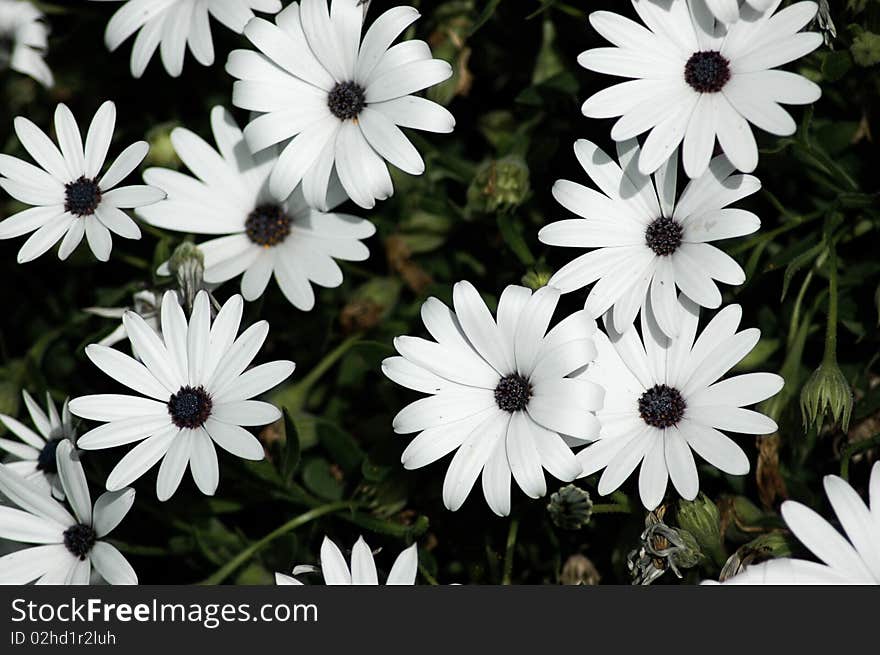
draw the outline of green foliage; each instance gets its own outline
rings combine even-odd
[[[513,583],[558,583],[568,561],[586,557],[605,583],[628,583],[627,554],[638,549],[645,522],[634,478],[611,500],[598,497],[596,475],[578,482],[596,503],[588,524],[574,531],[557,528],[547,511],[547,499],[532,501],[513,489],[514,543],[508,543],[510,520],[492,516],[476,489],[460,512],[447,512],[440,497],[446,462],[409,472],[398,463],[409,438],[392,433],[394,414],[418,396],[386,380],[380,367],[398,334],[424,335],[418,308],[432,294],[449,303],[454,281],[472,280],[492,307],[506,284],[540,286],[567,256],[540,245],[536,233],[546,222],[568,217],[549,192],[557,178],[587,182],[572,153],[574,139],[588,137],[608,150],[611,121],[587,120],[579,112],[581,102],[610,81],[577,66],[577,53],[604,43],[585,20],[589,11],[603,9],[633,14],[620,0],[568,3],[551,0],[425,0],[415,3],[423,15],[411,35],[430,42],[436,56],[452,61],[456,75],[427,94],[448,106],[458,121],[453,135],[413,135],[426,161],[426,174],[416,178],[393,171],[395,195],[369,212],[347,208],[377,223],[369,261],[343,264],[345,282],[339,289],[316,289],[317,305],[309,314],[292,309],[272,283],[261,300],[245,306],[245,324],[266,318],[272,327],[261,361],[286,358],[298,363],[291,381],[268,397],[285,409],[284,420],[260,431],[268,461],[249,463],[221,453],[217,498],[204,499],[188,477],[170,502],[155,501],[155,470],[137,482],[138,504],[114,535],[145,583],[221,582],[260,583],[298,563],[314,563],[324,533],[348,548],[360,533],[383,552],[376,560],[387,570],[396,552],[418,538],[423,571],[441,583],[499,583],[511,556]],[[735,434],[759,473],[737,479],[700,465],[701,501],[719,512],[720,545],[709,532],[705,512],[693,517],[679,507],[666,522],[686,536],[685,582],[717,574],[722,564],[787,551],[776,509],[785,494],[818,507],[823,474],[844,472],[864,492],[869,462],[878,456],[880,267],[877,139],[880,135],[880,4],[875,0],[830,3],[838,37],[795,67],[823,86],[824,96],[814,107],[790,108],[801,125],[796,135],[779,139],[760,132],[762,192],[739,204],[762,217],[759,233],[720,244],[749,272],[746,285],[724,288],[724,302],[743,305],[743,325],[760,327],[763,341],[739,369],[779,371],[787,379],[784,391],[761,407],[780,423],[775,446]],[[0,287],[4,317],[0,331],[0,410],[21,417],[19,389],[63,397],[114,391],[110,380],[87,362],[82,349],[113,330],[116,322],[85,314],[83,307],[130,305],[132,293],[161,283],[153,272],[187,236],[146,227],[141,242],[115,240],[111,262],[99,265],[83,247],[62,264],[51,253],[24,267],[14,263],[20,240],[0,241],[7,283]],[[48,58],[58,83],[50,92],[18,74],[0,72],[0,144],[4,153],[26,157],[12,132],[12,117],[24,114],[48,130],[56,103],[65,101],[84,122],[105,98],[116,100],[119,119],[111,154],[144,137],[153,145],[147,164],[180,168],[167,134],[180,124],[208,138],[210,107],[229,103],[232,81],[223,71],[225,54],[245,41],[216,26],[216,65],[201,68],[188,54],[182,78],[170,79],[155,59],[140,81],[129,75],[130,42],[108,55],[101,35],[117,3],[52,4],[53,45]],[[848,430],[838,424],[844,414],[834,411],[817,427],[804,428],[798,401],[810,375],[824,361],[833,361],[853,394]],[[122,454],[118,449],[91,453],[84,460],[94,491]],[[583,307],[583,293],[564,297],[558,317]],[[23,209],[3,195],[0,218]],[[239,289],[235,280],[215,292],[221,301]],[[548,496],[564,485],[549,479]],[[677,582],[668,574],[657,583]]]

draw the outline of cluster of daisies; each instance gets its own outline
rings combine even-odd
[[[0,154],[0,188],[28,208],[0,222],[0,239],[29,235],[18,253],[19,263],[32,261],[56,245],[63,260],[85,239],[97,261],[109,260],[113,237],[140,239],[137,219],[153,227],[211,237],[198,244],[207,288],[241,277],[240,292],[220,306],[205,289],[189,298],[175,290],[142,299],[150,311],[121,311],[122,326],[85,352],[94,365],[130,391],[75,397],[58,409],[49,397],[45,413],[26,391],[23,397],[36,432],[10,415],[0,419],[15,439],[0,439],[0,447],[17,461],[0,465],[0,490],[18,509],[0,506],[0,537],[34,545],[0,558],[0,583],[137,583],[135,571],[105,537],[134,505],[133,483],[157,464],[156,495],[162,501],[172,498],[188,468],[198,490],[211,496],[219,486],[218,448],[238,457],[258,461],[265,452],[249,429],[279,420],[277,407],[255,399],[290,377],[295,364],[280,360],[251,366],[269,333],[264,320],[239,333],[244,303],[260,298],[274,277],[283,296],[302,312],[315,306],[314,286],[337,287],[344,277],[336,260],[364,261],[373,223],[338,209],[349,200],[366,211],[394,193],[388,165],[417,176],[425,170],[423,159],[401,128],[450,133],[456,121],[444,107],[414,94],[451,77],[452,69],[421,40],[396,41],[420,16],[413,7],[392,7],[363,28],[369,1],[303,0],[283,6],[279,0],[127,0],[107,25],[106,44],[113,51],[132,36],[131,74],[140,77],[156,52],[169,75],[182,75],[187,48],[200,65],[215,62],[210,19],[245,37],[252,47],[229,52],[225,70],[235,79],[231,104],[251,113],[243,129],[222,105],[210,111],[212,143],[184,127],[174,129],[170,142],[190,174],[157,167],[143,171],[143,184],[122,185],[149,152],[145,141],[129,145],[105,168],[116,121],[115,105],[108,101],[98,109],[85,134],[63,103],[54,114],[55,141],[25,117],[14,119],[15,134],[34,163]],[[420,468],[452,454],[443,487],[443,501],[452,512],[462,506],[479,478],[488,508],[501,517],[511,512],[512,481],[531,499],[547,494],[545,471],[562,482],[600,473],[599,494],[613,493],[638,469],[638,493],[648,511],[662,504],[670,483],[685,500],[697,497],[699,485],[695,455],[732,476],[748,473],[750,460],[726,432],[761,435],[776,431],[774,420],[747,408],[778,393],[784,380],[766,372],[724,377],[757,345],[758,329],[740,329],[741,309],[723,305],[719,284],[743,284],[744,270],[712,242],[751,234],[761,227],[758,217],[733,205],[760,189],[753,125],[778,136],[792,134],[796,124],[781,104],[810,104],[821,96],[818,86],[799,75],[775,69],[818,48],[822,37],[802,30],[817,14],[815,2],[796,2],[779,11],[781,0],[631,0],[643,25],[612,12],[593,12],[589,22],[612,46],[584,51],[577,61],[590,71],[629,78],[586,99],[584,116],[615,119],[612,156],[587,139],[575,142],[575,154],[593,186],[560,179],[552,193],[576,217],[547,224],[537,236],[546,245],[584,250],[537,291],[511,285],[501,292],[494,315],[477,289],[466,280],[454,285],[452,308],[432,297],[422,305],[421,316],[430,338],[400,336],[381,369],[392,381],[426,395],[395,415],[393,431],[416,436],[401,455],[405,469]],[[826,565],[782,559],[749,570],[741,581],[880,581],[876,547],[880,540],[880,472],[874,468],[870,510],[844,481],[829,477],[825,486],[850,542],[804,506],[788,504],[782,514],[793,530]],[[22,0],[0,0],[0,64],[52,84],[44,56],[48,34],[39,12]],[[361,538],[351,550],[350,564],[334,542],[324,539],[320,571],[326,584],[379,584],[373,553]],[[106,491],[93,507],[80,459],[93,450],[130,446],[106,478]],[[385,582],[414,585],[419,561],[414,544],[399,554]],[[584,309],[553,321],[561,295],[588,288]],[[275,580],[293,585],[318,569],[303,564]],[[100,424],[78,436],[71,416]],[[719,311],[699,330],[701,309]],[[133,357],[111,346],[127,339]]]

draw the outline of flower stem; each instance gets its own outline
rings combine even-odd
[[[353,346],[358,343],[362,335],[358,333],[350,336],[329,353],[297,383],[286,387],[274,395],[273,402],[277,405],[285,407],[293,414],[302,408],[312,386]]]
[[[823,360],[823,364],[831,366],[836,364],[836,358],[838,311],[838,270],[835,244],[833,242],[829,245],[828,252],[829,286],[828,311],[826,331],[825,348]]]
[[[625,504],[607,503],[595,504],[592,507],[592,514],[607,514],[620,513],[627,514],[631,512],[630,506]]]
[[[519,521],[517,518],[511,518],[506,544],[505,556],[502,579],[501,585],[510,585],[512,578],[513,564]]]
[[[295,517],[244,549],[240,553],[210,576],[198,584],[205,585],[216,585],[221,583],[257,552],[274,540],[324,515],[352,507],[349,501],[340,501],[321,506]]]

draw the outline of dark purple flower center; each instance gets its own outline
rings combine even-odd
[[[641,417],[648,425],[660,429],[668,428],[676,425],[684,416],[686,404],[682,394],[675,388],[663,384],[656,385],[643,393],[638,402],[639,413]]]
[[[527,406],[532,395],[532,387],[528,380],[518,374],[511,374],[501,379],[498,384],[494,392],[494,396],[497,404],[500,409],[511,413],[517,411],[524,410]]]
[[[649,224],[646,230],[645,239],[647,246],[653,250],[658,256],[667,256],[673,254],[682,243],[683,230],[681,225],[673,219],[665,217],[660,217]]]
[[[100,202],[102,196],[100,188],[95,180],[81,176],[80,178],[65,185],[65,210],[70,213],[76,216],[86,216],[94,213]]]
[[[256,208],[247,218],[245,224],[245,232],[252,242],[264,247],[273,247],[283,242],[290,233],[291,229],[291,220],[282,207],[274,204],[264,204]]]
[[[211,414],[213,405],[211,397],[202,386],[196,387],[186,386],[180,388],[178,392],[172,395],[168,403],[168,410],[173,423],[180,428],[196,428],[202,426]]]
[[[56,453],[57,447],[62,439],[49,439],[39,453],[37,460],[37,469],[46,473],[57,474],[58,470],[57,468]]]
[[[365,92],[363,88],[354,82],[343,82],[335,85],[328,95],[328,106],[331,112],[341,120],[355,119],[365,106]]]
[[[685,65],[685,80],[693,89],[700,93],[718,93],[731,78],[730,63],[719,51],[702,51],[693,54]]]
[[[81,560],[84,560],[95,544],[97,539],[96,531],[90,526],[82,523],[78,523],[67,529],[63,534],[64,545],[70,552]]]

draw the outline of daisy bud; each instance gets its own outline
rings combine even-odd
[[[529,170],[524,160],[518,156],[510,156],[497,160],[491,160],[480,167],[468,191],[468,205],[478,211],[508,213],[524,202],[530,191]]]
[[[185,309],[191,309],[197,293],[204,288],[204,258],[202,252],[195,244],[188,242],[183,242],[175,249],[169,261],[169,269],[176,280]]]
[[[851,387],[835,360],[825,362],[817,368],[803,387],[801,391],[800,403],[805,428],[815,424],[817,428],[821,428],[826,413],[830,413],[834,422],[840,425],[843,431],[847,431],[850,420],[853,406],[853,397]]]
[[[682,499],[678,502],[677,520],[680,527],[693,535],[702,551],[710,556],[720,565],[725,561],[720,530],[720,513],[714,502],[701,492],[692,502]]]
[[[537,290],[547,285],[552,276],[552,272],[543,267],[539,267],[532,271],[530,271],[523,276],[521,280],[523,285],[534,290]]]
[[[579,530],[590,522],[593,505],[588,492],[572,484],[563,487],[551,496],[548,509],[551,519],[556,526],[565,530]]]
[[[146,134],[146,139],[150,145],[150,149],[146,159],[145,163],[152,166],[158,166],[170,168],[177,168],[181,165],[181,161],[176,152],[171,140],[171,133],[174,128],[178,127],[178,123],[174,122],[165,122],[150,129]]]
[[[590,559],[579,553],[568,558],[563,566],[560,576],[560,583],[564,585],[577,585],[594,586],[599,584],[601,577],[597,569]]]

